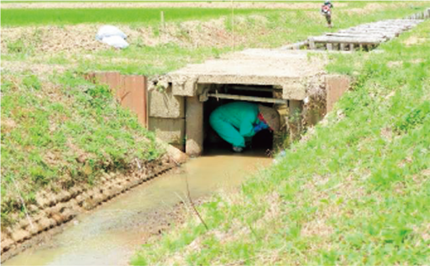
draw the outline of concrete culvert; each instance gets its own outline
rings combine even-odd
[[[321,120],[334,103],[349,87],[349,78],[345,76],[330,76],[323,70],[328,61],[326,53],[317,51],[308,52],[300,50],[294,51],[278,49],[250,49],[224,56],[220,59],[207,61],[201,64],[190,65],[161,77],[157,77],[149,83],[149,129],[155,132],[159,138],[192,156],[197,156],[203,153],[206,149],[214,146],[229,149],[233,148],[219,139],[210,127],[208,121],[211,112],[221,105],[235,101],[250,102],[274,108],[278,111],[281,117],[280,132],[275,134],[261,133],[255,136],[252,146],[272,151],[278,147],[285,146],[284,141],[290,142],[299,138],[305,127],[314,125]]]

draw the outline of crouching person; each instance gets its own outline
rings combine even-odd
[[[279,130],[280,118],[279,114],[275,109],[262,105],[245,102],[233,102],[221,106],[214,110],[210,116],[210,124],[220,137],[232,145],[233,152],[242,152],[246,145],[247,140],[249,140],[257,133],[262,130],[268,129],[276,132]]]

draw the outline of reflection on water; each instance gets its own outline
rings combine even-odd
[[[186,198],[186,188],[185,177],[187,177],[191,194],[194,199],[211,193],[220,188],[227,189],[239,186],[245,176],[269,164],[271,160],[265,157],[264,153],[256,151],[248,151],[242,154],[229,153],[225,151],[212,151],[201,157],[192,159],[180,168],[173,170],[148,184],[135,188],[131,191],[107,203],[93,211],[79,216],[67,226],[63,232],[55,236],[47,243],[30,249],[7,261],[2,265],[126,265],[129,259],[143,239],[145,233],[141,222],[147,219],[148,213],[160,209],[167,209]]]

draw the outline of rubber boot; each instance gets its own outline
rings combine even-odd
[[[232,148],[234,152],[235,152],[239,153],[243,151],[243,149],[244,148],[240,147],[233,146]]]

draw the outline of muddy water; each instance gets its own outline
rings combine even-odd
[[[91,212],[80,215],[66,226],[62,232],[54,236],[50,240],[24,252],[17,256],[7,261],[2,265],[126,265],[134,251],[148,234],[146,227],[149,219],[158,220],[155,211],[167,211],[179,202],[186,198],[186,185],[185,178],[187,178],[192,197],[196,198],[208,195],[221,188],[226,189],[238,187],[247,175],[269,164],[271,160],[267,158],[260,152],[249,152],[240,155],[215,152],[205,156],[191,160],[180,168],[171,171],[149,183],[140,186],[127,193],[116,198]]]

